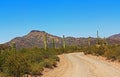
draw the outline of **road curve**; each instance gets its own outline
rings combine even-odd
[[[100,60],[94,57],[87,56],[82,53],[71,53],[69,54],[64,54],[60,56],[60,60],[61,60],[59,64],[58,63],[58,67],[49,71],[44,73],[42,77],[120,77],[120,66],[117,66],[113,65],[110,63],[106,61]]]

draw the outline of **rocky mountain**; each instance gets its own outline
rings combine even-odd
[[[115,34],[107,38],[108,42],[111,44],[120,44],[120,32],[119,34]]]
[[[26,35],[22,37],[17,37],[11,40],[11,41],[7,43],[5,43],[9,45],[13,42],[16,43],[17,48],[23,48],[36,46],[37,47],[43,47],[44,45],[44,40],[43,42],[45,33],[47,34],[47,41],[49,46],[51,46],[52,42],[53,38],[54,39],[57,46],[59,46],[61,44],[61,40],[62,40],[60,37],[49,34],[44,31],[32,30],[31,32]]]
[[[120,40],[120,33],[118,34],[116,34],[109,37],[109,39]]]
[[[40,47],[44,47],[44,40],[43,42],[44,38],[44,35],[47,34],[47,42],[49,47],[53,46],[52,45],[52,40],[54,39],[56,47],[58,47],[62,46],[62,37],[57,37],[59,36],[52,35],[44,31],[32,30],[31,32],[26,35],[22,37],[17,37],[13,39],[9,42],[5,43],[8,45],[9,45],[13,42],[15,42],[17,47],[18,48],[35,47],[33,46]],[[65,40],[67,45],[74,45],[81,46],[88,45],[88,41],[91,41],[91,45],[95,44],[96,42],[96,38],[88,37],[90,38],[80,38],[70,37],[66,37]],[[105,40],[110,44],[117,44],[115,43],[120,44],[120,34],[116,34],[116,35],[111,36]]]

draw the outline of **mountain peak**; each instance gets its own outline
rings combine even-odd
[[[46,33],[45,32],[45,31],[33,30],[29,33],[38,32]]]
[[[35,47],[33,46],[40,47],[44,47],[44,35],[46,32],[47,36],[47,40],[48,46],[52,47],[50,46],[52,46],[52,41],[54,37],[54,41],[56,42],[57,46],[61,45],[61,38],[57,36],[55,36],[44,31],[34,30],[31,31],[31,32],[26,35],[25,35],[22,37],[17,37],[6,43],[8,45],[9,45],[13,42],[17,43],[16,44],[17,49],[18,48],[22,48]]]

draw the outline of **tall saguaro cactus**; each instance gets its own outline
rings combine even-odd
[[[98,31],[97,32],[97,37],[96,42],[96,46],[98,49],[101,45],[101,39],[100,39]]]
[[[11,45],[12,50],[15,58],[16,58],[16,43],[14,42],[12,42]]]
[[[97,29],[97,42],[95,43],[99,44],[99,34]]]
[[[44,47],[46,51],[47,49],[47,34],[45,32],[44,37]]]
[[[16,43],[14,42],[12,42],[11,45],[13,51],[17,50],[16,49]]]
[[[91,37],[88,37],[88,46],[91,46]]]
[[[65,36],[63,34],[63,46],[64,50],[66,46],[65,40]]]
[[[97,40],[99,38],[99,34],[97,29]]]
[[[54,37],[52,40],[52,47],[55,49],[56,48],[55,43]]]

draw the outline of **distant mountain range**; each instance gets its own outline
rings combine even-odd
[[[32,30],[31,32],[26,35],[22,37],[17,37],[6,43],[5,44],[9,45],[13,42],[15,42],[18,49],[19,48],[24,48],[28,47],[26,48],[35,46],[38,47],[44,47],[44,41],[43,43],[45,32],[47,34],[47,38],[48,46],[51,47],[52,46],[52,42],[53,38],[57,47],[62,46],[62,37],[59,37],[48,33],[44,31]],[[65,40],[67,45],[74,45],[81,46],[88,45],[88,41],[90,38],[91,42],[92,45],[96,43],[96,38],[91,37],[89,38],[80,38],[70,37],[66,37]],[[106,41],[109,43],[107,44],[120,44],[120,34],[116,34],[111,36],[107,38],[106,37]]]

